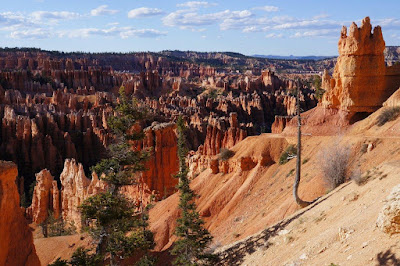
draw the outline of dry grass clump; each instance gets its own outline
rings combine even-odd
[[[363,176],[360,169],[359,168],[355,168],[357,169],[354,169],[351,175],[351,180],[353,180],[358,186],[363,185],[366,181],[366,180],[365,176]]]
[[[225,161],[234,156],[235,152],[226,148],[222,148],[220,149],[219,158],[220,160]]]
[[[321,153],[320,157],[322,158],[320,165],[322,171],[324,175],[324,180],[332,190],[341,184],[344,183],[347,177],[349,163],[350,151],[350,147],[338,144],[336,144],[324,149]]]
[[[400,107],[391,107],[383,110],[381,114],[377,117],[377,124],[378,126],[382,126],[387,122],[395,120],[400,114]]]

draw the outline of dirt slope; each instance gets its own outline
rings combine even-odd
[[[396,160],[379,165],[370,174],[370,180],[367,184],[359,186],[352,182],[344,184],[323,197],[311,206],[302,210],[259,233],[245,240],[225,248],[224,254],[226,258],[223,265],[329,265],[333,263],[337,265],[400,265],[400,242],[397,235],[390,236],[380,231],[376,226],[376,218],[392,188],[400,183],[399,175],[400,171],[400,161]]]

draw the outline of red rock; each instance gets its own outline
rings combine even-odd
[[[26,210],[29,216],[35,223],[39,224],[45,221],[48,216],[50,209],[52,212],[52,204],[54,200],[52,192],[53,188],[53,182],[54,180],[47,168],[36,174],[36,184],[33,192],[32,199],[32,203],[30,207]]]
[[[18,174],[16,165],[10,162],[0,161],[0,240],[0,265],[16,265],[39,266],[40,262],[34,247],[32,233],[30,229],[19,205],[20,201],[18,191],[15,182]]]
[[[363,19],[361,27],[359,27],[353,22],[348,33],[346,27],[342,28],[341,36],[338,43],[339,55],[332,78],[325,72],[323,78],[323,87],[326,91],[321,102],[325,108],[338,108],[346,111],[355,112],[372,112],[381,107],[383,102],[397,89],[400,84],[400,78],[396,77],[400,75],[400,69],[388,68],[385,65],[384,54],[385,44],[380,26],[376,26],[371,33],[372,28],[369,17]],[[368,97],[364,96],[368,93]]]

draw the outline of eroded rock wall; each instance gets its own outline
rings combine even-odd
[[[37,257],[33,241],[32,233],[20,207],[20,200],[16,184],[16,180],[18,173],[16,165],[10,162],[0,161],[0,245],[0,265],[17,265],[38,266],[40,265],[39,258]]]

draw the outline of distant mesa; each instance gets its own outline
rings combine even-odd
[[[275,55],[267,55],[253,54],[255,55],[250,55],[253,57],[270,59],[287,60],[314,60],[314,61],[326,59],[331,59],[337,57],[335,56],[315,56],[311,55],[307,56],[297,56],[291,55],[287,56]]]

